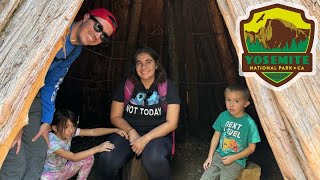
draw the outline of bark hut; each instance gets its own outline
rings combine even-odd
[[[17,133],[28,123],[28,112],[32,102],[37,93],[44,83],[44,78],[49,67],[56,53],[64,44],[64,36],[68,33],[69,28],[83,1],[83,0],[68,1],[58,0],[53,1],[47,0],[40,1],[34,0],[9,1],[1,2],[0,11],[0,60],[0,132],[0,167]]]
[[[252,96],[263,128],[269,143],[285,179],[320,179],[320,150],[320,114],[320,103],[319,98],[320,90],[319,73],[320,65],[319,60],[320,51],[319,42],[317,48],[316,68],[317,74],[313,76],[304,76],[299,79],[287,89],[280,91],[274,91],[261,85],[255,78],[245,77]],[[238,43],[236,37],[236,25],[237,17],[244,16],[248,6],[258,4],[265,1],[251,0],[253,1],[246,0],[242,1],[234,0],[222,0],[218,2],[220,10],[227,25],[230,34],[239,56],[240,56]],[[315,2],[307,0],[290,1],[302,5],[309,9],[310,14],[320,20],[320,7],[318,1]]]

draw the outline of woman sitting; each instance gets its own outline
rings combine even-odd
[[[159,63],[159,55],[152,49],[146,47],[137,50],[134,56],[134,61],[131,73],[127,81],[122,83],[114,94],[111,109],[111,123],[118,128],[128,132],[128,140],[117,134],[111,134],[108,140],[117,147],[110,152],[101,154],[98,163],[99,174],[102,179],[112,179],[118,174],[118,170],[126,164],[131,159],[135,156],[141,158],[142,164],[146,170],[151,180],[163,180],[170,179],[170,168],[168,158],[171,154],[172,142],[171,132],[177,128],[179,116],[180,105],[180,101],[177,89],[170,80],[167,80],[165,69]],[[164,85],[166,89],[163,96],[159,91],[159,85]],[[128,88],[128,81],[132,82],[134,88]],[[130,93],[129,99],[127,102],[124,95]]]

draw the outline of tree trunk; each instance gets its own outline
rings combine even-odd
[[[2,2],[0,2],[0,31],[1,33],[4,27],[5,27],[7,23],[10,19],[14,11],[15,11],[19,4],[22,0],[2,0]]]
[[[53,1],[47,0],[40,1],[34,0],[24,0],[17,6],[13,6],[12,3],[1,3],[1,9],[7,10],[11,9],[11,11],[6,13],[1,10],[1,22],[0,26],[5,28],[1,30],[0,39],[0,61],[0,129],[1,127],[0,136],[0,167],[16,135],[28,122],[28,112],[32,102],[41,87],[43,86],[46,73],[56,53],[64,44],[65,35],[69,32],[69,28],[83,1],[81,0],[69,1],[57,0]],[[6,20],[3,20],[4,15]]]
[[[208,14],[211,15],[212,27],[214,34],[216,38],[218,48],[223,68],[227,82],[229,85],[234,83],[237,82],[237,73],[236,75],[237,70],[234,64],[232,54],[231,56],[230,49],[228,44],[228,40],[225,34],[225,28],[221,14],[218,8],[217,2],[214,0],[210,0],[208,8]]]
[[[245,77],[255,104],[261,123],[279,166],[285,179],[320,179],[320,150],[320,125],[320,100],[320,73],[313,76],[304,76],[297,80],[288,88],[281,91],[273,91],[260,84],[255,78]],[[242,1],[234,0],[232,1],[222,0],[217,2],[226,23],[239,56],[241,56],[235,32],[236,18],[245,15],[246,9],[249,5],[259,4],[261,1],[256,0],[250,1],[246,0]],[[320,20],[320,11],[319,4],[314,5],[310,0],[298,0],[294,2],[305,6],[311,12],[309,13]],[[316,60],[316,71],[319,72],[320,65],[318,58]],[[320,55],[318,45],[317,49],[317,58]]]

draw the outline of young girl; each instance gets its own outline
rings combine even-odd
[[[113,150],[115,146],[108,141],[90,149],[80,152],[76,153],[70,152],[71,141],[73,137],[78,136],[99,136],[108,134],[113,133],[117,133],[123,137],[128,138],[128,136],[126,132],[117,128],[104,128],[86,129],[82,129],[76,128],[77,123],[78,119],[76,115],[72,111],[68,110],[59,110],[55,112],[53,121],[51,125],[53,131],[49,133],[49,137],[50,145],[47,152],[47,157],[45,163],[43,172],[40,180],[54,180],[58,179],[61,180],[68,179],[72,177],[78,173],[77,180],[82,180],[86,179],[89,174],[94,161],[93,155],[96,153]]]

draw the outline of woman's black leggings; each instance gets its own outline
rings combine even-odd
[[[171,154],[172,142],[171,136],[165,136],[167,137],[162,137],[151,140],[145,147],[141,154],[141,158],[142,164],[146,170],[149,176],[150,180],[170,180],[170,168],[168,158]],[[114,144],[115,148],[109,152],[102,152],[98,161],[98,175],[102,179],[108,179],[112,180],[118,174],[118,170],[122,167],[135,155],[131,148],[129,141],[117,134],[111,134],[107,140]]]

